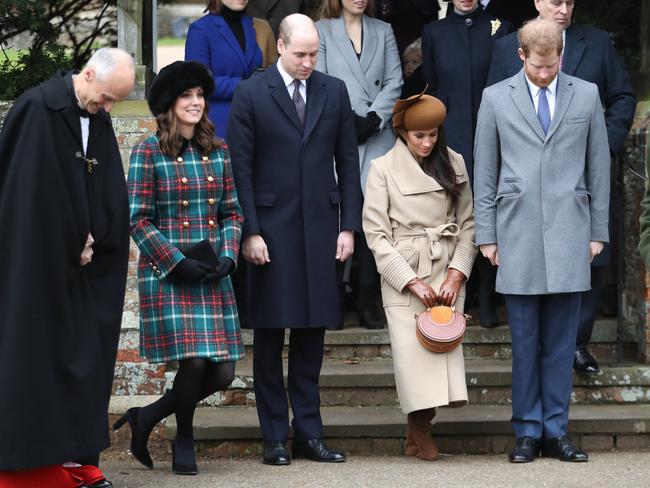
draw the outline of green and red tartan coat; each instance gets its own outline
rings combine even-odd
[[[180,250],[209,237],[222,260],[225,256],[237,262],[243,218],[234,183],[229,153],[225,146],[203,156],[191,142],[178,160],[163,154],[160,149],[158,135],[153,135],[134,147],[131,156],[128,180],[130,210],[131,235],[139,249],[138,276],[140,307],[140,354],[155,363],[200,356],[216,362],[239,360],[244,356],[236,304],[230,276],[215,284],[177,284],[165,278],[184,257]]]

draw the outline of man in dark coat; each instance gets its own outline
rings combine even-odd
[[[289,464],[290,458],[285,446],[289,429],[288,405],[283,382],[282,351],[286,327],[290,329],[288,392],[293,414],[293,456],[329,462],[345,461],[343,454],[329,451],[323,442],[318,383],[322,361],[325,327],[338,325],[342,321],[337,260],[342,263],[351,255],[354,245],[353,233],[361,230],[361,195],[357,143],[349,97],[343,82],[314,70],[319,45],[318,32],[310,19],[302,14],[293,14],[282,21],[278,43],[279,62],[266,71],[241,83],[236,90],[232,105],[228,130],[236,186],[244,217],[242,252],[247,262],[248,290],[248,325],[254,329],[254,381],[258,414],[265,443],[263,462],[276,465]]]
[[[124,173],[109,113],[114,103],[127,96],[134,86],[134,67],[132,57],[120,49],[99,49],[81,72],[61,72],[19,97],[7,116],[0,138],[0,221],[5,229],[0,240],[0,383],[0,470],[26,469],[72,461],[97,465],[99,453],[109,445],[108,408],[122,315],[129,246],[128,205]],[[111,486],[105,480],[96,486]]]
[[[604,107],[610,153],[613,157],[622,154],[625,142],[633,120],[636,108],[636,98],[627,73],[613,45],[607,32],[591,27],[571,23],[574,4],[574,0],[534,0],[540,18],[553,20],[563,28],[565,45],[561,60],[561,71],[567,74],[597,84],[601,102]],[[591,268],[591,290],[584,292],[581,299],[580,318],[574,365],[575,371],[592,374],[600,372],[598,364],[586,348],[591,336],[606,277],[607,266],[609,262],[609,247],[607,244],[604,251],[593,260]],[[517,54],[518,44],[516,34],[511,34],[498,41],[495,46],[488,78],[488,86],[512,76],[521,69],[522,64]]]
[[[422,59],[425,79],[429,86],[430,93],[440,99],[447,106],[447,117],[444,127],[449,147],[462,154],[471,182],[473,181],[473,152],[477,115],[486,83],[494,41],[509,33],[509,23],[485,13],[477,0],[453,0],[449,6],[450,12],[446,18],[428,24],[422,31]],[[497,297],[494,288],[496,272],[484,256],[478,256],[469,286],[471,295],[478,293],[480,323],[488,328],[498,325],[496,310]]]

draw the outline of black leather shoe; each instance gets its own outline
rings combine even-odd
[[[177,446],[175,442],[172,442],[172,470],[175,474],[182,475],[196,475],[198,472],[198,468],[196,462],[196,456],[194,446]]]
[[[263,464],[270,465],[279,466],[291,464],[291,458],[284,442],[280,441],[275,441],[271,442],[265,443],[263,453]]]
[[[577,348],[574,354],[574,370],[579,373],[588,374],[596,374],[600,372],[599,366],[596,360],[589,352],[586,348]]]
[[[548,439],[544,439],[542,446],[542,457],[556,458],[562,461],[571,462],[588,462],[588,457],[587,453],[575,447],[575,446],[569,437],[565,435],[557,438]]]
[[[91,485],[89,485],[89,488],[113,488],[113,484],[109,481],[107,479],[103,479]]]
[[[535,458],[539,455],[541,442],[540,439],[535,439],[529,436],[524,436],[518,439],[515,446],[508,456],[511,463],[524,463],[533,462]]]
[[[294,459],[301,458],[309,459],[320,462],[333,462],[331,463],[345,462],[346,458],[344,454],[339,452],[329,450],[322,439],[313,439],[305,441],[293,441],[292,454]]]
[[[340,323],[342,324],[326,326],[326,329],[332,331],[343,330],[343,323]]]

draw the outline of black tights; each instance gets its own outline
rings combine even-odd
[[[201,400],[220,390],[227,388],[234,379],[235,367],[235,362],[223,362],[217,363],[201,358],[190,358],[179,361],[179,368],[173,383],[173,389],[168,391],[157,401],[140,409],[138,418],[142,429],[149,431],[159,422],[174,412],[176,415],[177,425],[176,444],[181,445],[191,445],[193,441],[193,417],[196,404]]]

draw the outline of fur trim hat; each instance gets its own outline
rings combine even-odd
[[[194,61],[176,61],[160,70],[150,89],[147,101],[152,114],[155,116],[167,111],[175,102],[179,95],[189,88],[202,87],[204,91],[204,95],[206,99],[211,95],[215,87],[213,76],[209,69],[201,63]]]
[[[405,99],[397,100],[393,108],[393,127],[399,132],[415,130],[427,130],[436,128],[442,125],[446,118],[446,109],[444,104],[438,99],[423,92]]]

